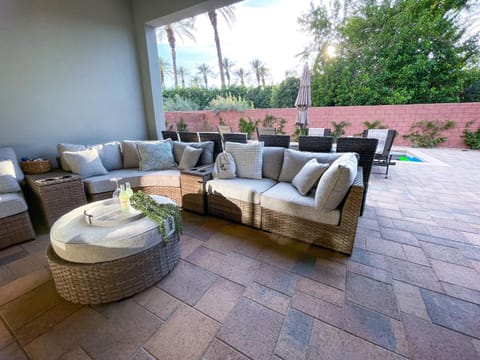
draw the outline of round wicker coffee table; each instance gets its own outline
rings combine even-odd
[[[47,251],[48,261],[58,293],[65,299],[74,303],[87,304],[96,304],[116,301],[133,295],[155,284],[171,271],[180,259],[179,237],[174,225],[170,226],[165,240],[153,221],[143,216],[135,217],[130,221],[109,226],[104,223],[100,226],[87,224],[84,213],[113,200],[109,199],[85,205],[69,212],[56,221],[51,230],[51,243]],[[171,202],[167,197],[153,196],[158,202]],[[173,225],[173,219],[168,219]]]

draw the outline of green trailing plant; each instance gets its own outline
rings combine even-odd
[[[170,221],[170,228],[176,227],[176,231],[178,235],[181,235],[183,230],[183,224],[181,214],[179,208],[174,204],[161,204],[157,202],[151,197],[142,191],[137,191],[130,197],[130,201],[133,208],[141,212],[146,216],[156,222],[159,226],[159,230],[162,234],[165,242],[167,242],[168,237],[167,230],[165,226],[165,221]]]
[[[363,124],[365,125],[366,129],[388,129],[388,126],[383,125],[381,124],[381,120],[377,120],[370,123],[369,121],[365,121]]]
[[[239,131],[243,133],[247,133],[248,140],[253,138],[253,134],[257,126],[258,126],[259,120],[252,120],[249,116],[247,121],[242,116],[239,120]]]
[[[344,121],[342,121],[338,123],[334,121],[332,121],[333,131],[332,130],[333,141],[336,142],[336,140],[340,137],[345,134],[345,128],[351,125],[351,123]]]
[[[472,124],[473,126],[474,121],[471,121],[466,124],[466,127],[463,132],[464,141],[466,145],[470,148],[474,150],[480,150],[480,127],[477,128],[475,132],[469,129]]]
[[[176,123],[177,131],[181,132],[182,131],[187,131],[188,127],[188,124],[186,124],[183,118],[184,117],[180,117],[180,120]]]
[[[267,114],[263,120],[262,122],[262,126],[266,128],[275,128],[278,134],[284,134],[284,127],[286,123],[286,119],[285,119],[281,117],[275,117],[274,115],[268,114]]]
[[[173,130],[173,124],[169,123],[169,121],[167,120],[165,120],[165,129],[169,131]]]
[[[218,96],[211,101],[209,105],[210,110],[212,110],[216,116],[221,112],[226,111],[232,111],[241,112],[247,109],[253,109],[253,104],[247,100],[244,99],[240,96],[236,97],[230,94],[225,95],[227,96]]]
[[[441,135],[442,132],[450,129],[454,128],[456,124],[454,121],[450,120],[440,121],[442,120],[424,120],[414,123],[410,128],[410,133],[402,136],[403,138],[411,141],[413,147],[434,147],[440,143],[447,141],[447,137]]]
[[[297,126],[295,129],[294,134],[293,132],[292,137],[293,141],[299,142],[298,141],[299,136],[304,136],[308,135],[308,128],[301,128]]]

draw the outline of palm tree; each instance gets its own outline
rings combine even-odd
[[[181,66],[180,66],[178,70],[180,76],[182,87],[183,88],[185,88],[185,77],[190,74],[189,73],[189,72],[185,67]]]
[[[210,76],[214,76],[214,73],[209,65],[205,63],[203,63],[197,66],[197,74],[202,76],[203,78],[204,84],[206,89],[208,86],[208,77]]]
[[[165,76],[168,75],[172,75],[172,73],[171,64],[163,58],[159,56],[159,65],[161,81],[162,88],[165,88]]]
[[[217,22],[217,14],[215,9],[208,12],[209,18],[214,31],[214,38],[217,51],[217,56],[220,76],[222,89],[225,86],[224,65],[223,63],[220,42],[218,31]],[[228,25],[235,20],[234,7],[232,6],[228,6],[218,9],[219,13],[223,16]]]
[[[262,64],[262,65],[259,70],[260,78],[261,76],[262,86],[265,87],[265,78],[268,74],[269,73],[269,69],[267,68],[265,64]]]
[[[242,86],[245,86],[245,77],[249,74],[242,68],[237,68],[239,69],[235,70],[234,75],[236,75],[240,80]]]
[[[165,33],[171,50],[174,78],[175,87],[178,88],[178,80],[176,60],[176,37],[183,41],[183,37],[187,37],[193,41],[195,41],[195,37],[193,33],[195,29],[194,22],[194,18],[188,18],[175,23],[166,25],[160,28],[160,30],[157,34],[160,41]]]
[[[266,69],[265,65],[262,61],[258,59],[255,59],[251,61],[250,64],[256,77],[258,87],[260,87],[260,83],[262,78],[262,73],[263,75],[263,79],[264,81],[264,76],[267,69]]]
[[[199,88],[200,86],[201,80],[202,80],[200,76],[196,75],[195,75],[190,78],[190,80],[191,86],[194,87]]]
[[[223,66],[226,78],[227,78],[227,83],[229,88],[231,84],[231,80],[230,73],[235,63],[231,61],[227,58],[224,58],[223,61]]]

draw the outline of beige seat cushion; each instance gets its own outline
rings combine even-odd
[[[309,196],[301,196],[292,184],[284,182],[279,182],[261,195],[261,206],[264,208],[301,218],[324,224],[338,225],[340,220],[340,210],[327,211],[327,212],[317,209],[315,205],[315,199],[313,195]]]
[[[178,169],[174,169],[142,172],[134,169],[121,169],[111,171],[106,175],[92,177],[84,179],[85,189],[88,194],[96,194],[113,191],[116,189],[116,179],[120,185],[120,183],[129,182],[133,188],[139,187],[156,186],[165,186],[180,187],[180,172]]]
[[[207,194],[214,194],[250,203],[259,204],[261,194],[273,186],[276,182],[270,179],[263,179],[259,180],[255,179],[239,178],[233,179],[215,179],[207,182]]]
[[[18,214],[27,211],[28,207],[26,202],[21,192],[14,193],[10,193],[0,194],[0,218],[2,218]]]

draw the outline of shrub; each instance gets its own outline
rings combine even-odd
[[[295,101],[299,91],[300,83],[300,79],[295,77],[289,77],[281,82],[278,86],[274,87],[272,92],[271,105],[272,108],[285,108],[294,107]]]
[[[217,116],[219,112],[226,111],[234,111],[241,112],[247,109],[253,108],[252,103],[245,100],[239,96],[238,98],[229,94],[225,96],[218,96],[210,102],[209,107]]]
[[[351,123],[344,121],[342,121],[339,123],[332,121],[333,131],[332,130],[333,141],[336,142],[336,140],[340,137],[345,134],[345,128],[351,125]]]
[[[455,127],[455,122],[451,120],[439,121],[441,120],[423,120],[415,123],[411,126],[409,134],[403,135],[403,139],[409,139],[411,142],[413,147],[434,147],[440,143],[447,141],[447,137],[441,136],[441,132]]]
[[[176,123],[177,131],[187,131],[188,127],[188,126],[185,122],[183,118],[184,117],[180,117],[180,120]]]
[[[239,120],[239,131],[243,133],[247,133],[247,135],[248,139],[252,139],[254,137],[252,136],[259,122],[259,120],[252,120],[249,116],[247,121],[242,116]]]
[[[183,98],[177,94],[172,98],[165,98],[164,101],[163,108],[164,106],[164,111],[192,111],[199,110],[199,106],[194,102],[191,100]]]
[[[480,126],[476,131],[472,131],[468,128],[474,123],[469,121],[466,125],[466,127],[463,132],[464,141],[466,145],[472,149],[476,150],[480,150]]]
[[[366,129],[387,129],[388,127],[389,126],[382,125],[380,120],[377,120],[371,123],[369,121],[365,121],[363,124],[365,125]]]
[[[263,120],[262,122],[262,126],[268,128],[270,127],[275,128],[278,134],[284,134],[284,127],[286,123],[286,119],[285,119],[281,117],[275,117],[274,115],[268,114],[267,114]]]

